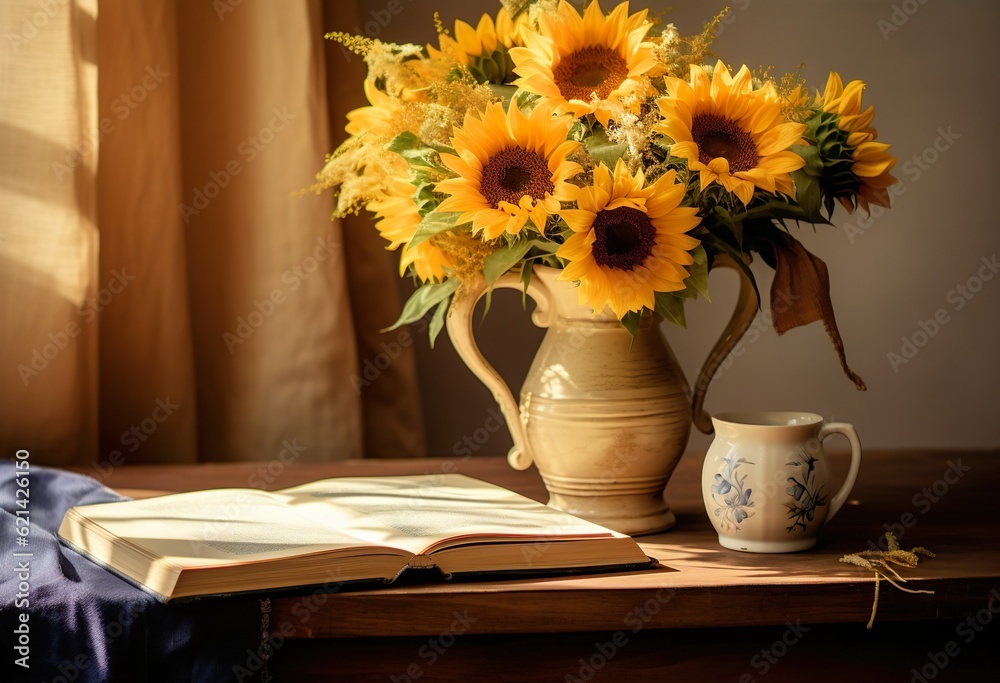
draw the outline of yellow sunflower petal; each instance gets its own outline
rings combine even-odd
[[[455,37],[459,45],[466,53],[476,56],[481,54],[483,46],[475,29],[470,25],[463,21],[459,20],[455,22]]]
[[[559,214],[571,229],[577,233],[589,231],[593,223],[597,213],[581,209],[562,209]]]
[[[642,86],[650,95],[654,92],[644,79],[658,72],[660,65],[652,56],[651,44],[641,42],[651,26],[646,20],[646,11],[628,16],[628,2],[620,4],[606,16],[597,2],[591,2],[582,15],[565,0],[561,0],[554,15],[543,13],[538,19],[538,32],[526,30],[523,35],[524,47],[509,50],[518,78],[514,83],[522,89],[545,97],[559,113],[570,112],[577,117],[592,114],[607,125],[625,96]],[[579,85],[592,80],[594,85]],[[638,101],[633,108],[638,111]]]
[[[779,153],[800,142],[802,137],[806,130],[806,125],[798,123],[789,122],[775,126],[759,137],[756,144],[758,156],[766,156]]]
[[[560,214],[574,232],[555,254],[568,262],[559,278],[579,282],[579,302],[598,311],[608,307],[618,318],[631,311],[654,307],[656,292],[676,291],[684,288],[683,281],[687,274],[686,266],[695,262],[689,251],[700,243],[684,233],[699,224],[696,207],[678,207],[686,188],[676,181],[676,173],[669,172],[647,187],[643,172],[631,173],[624,163],[618,162],[613,171],[601,163],[594,171],[594,184],[579,191],[578,209],[562,209]]]
[[[578,163],[566,161],[566,156],[580,146],[578,142],[566,140],[573,122],[569,117],[553,116],[551,110],[540,104],[527,116],[515,105],[504,111],[502,103],[491,103],[482,113],[470,112],[452,137],[452,144],[458,155],[441,154],[442,163],[457,176],[437,182],[436,191],[449,195],[438,205],[438,210],[464,212],[459,222],[471,221],[474,235],[481,233],[487,239],[494,239],[504,233],[519,234],[529,220],[536,231],[543,230],[548,217],[559,207],[558,200],[571,192],[568,180],[581,171]]]
[[[840,76],[837,72],[830,72],[823,96],[824,108],[825,111],[832,111],[831,103],[838,99],[843,92],[843,83]]]
[[[672,156],[687,160],[688,170],[698,173],[702,190],[716,182],[745,204],[751,201],[756,190],[774,194],[794,186],[788,174],[804,165],[804,160],[790,151],[792,145],[801,144],[806,125],[785,119],[782,102],[773,83],[768,82],[755,89],[749,69],[743,66],[733,74],[720,60],[710,76],[703,67],[692,65],[689,80],[666,79],[667,95],[656,100],[663,119],[654,129],[674,141],[670,149]],[[838,77],[832,77],[828,88],[832,98],[838,87]]]

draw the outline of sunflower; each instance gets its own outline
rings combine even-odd
[[[620,3],[608,16],[603,15],[598,0],[591,2],[582,16],[565,0],[560,0],[555,16],[542,14],[539,18],[539,32],[528,30],[523,31],[524,47],[514,47],[510,51],[519,78],[513,83],[524,90],[546,97],[559,113],[571,112],[576,118],[592,113],[606,127],[625,97],[633,94],[650,95],[655,92],[646,77],[660,75],[662,68],[653,55],[653,44],[643,41],[651,25],[646,19],[647,10],[628,16],[629,2]],[[629,102],[629,108],[637,112],[641,103],[638,97]]]
[[[877,142],[877,131],[871,126],[875,113],[873,105],[861,112],[864,83],[859,80],[852,81],[845,87],[838,73],[831,72],[821,101],[822,109],[817,127],[820,148],[824,152],[828,189],[852,213],[858,204],[868,212],[870,203],[888,208],[891,202],[888,188],[898,180],[890,173],[898,161],[888,152],[889,144]]]
[[[671,156],[688,159],[689,169],[699,172],[702,192],[715,182],[736,195],[745,205],[750,203],[756,187],[767,192],[794,196],[794,185],[789,173],[805,166],[803,158],[788,149],[800,143],[806,125],[788,121],[782,114],[782,102],[771,85],[754,91],[749,69],[744,65],[734,77],[720,60],[711,76],[701,67],[692,64],[690,83],[676,78],[665,78],[669,95],[656,100],[663,118],[655,129],[672,140]]]
[[[413,200],[416,188],[406,178],[391,177],[386,180],[384,194],[379,199],[369,202],[366,208],[376,214],[376,226],[381,236],[390,242],[387,250],[394,250],[408,243],[413,237],[422,219]],[[453,265],[447,254],[435,245],[432,240],[427,240],[411,248],[404,246],[401,256],[400,275],[404,274],[408,266],[412,265],[417,277],[423,281],[444,280],[447,274],[445,269],[451,269]]]
[[[364,92],[370,105],[351,110],[347,115],[348,123],[345,127],[345,131],[350,135],[358,135],[365,132],[376,131],[389,127],[398,116],[401,109],[399,102],[378,88],[374,81],[366,79],[363,84]]]
[[[470,112],[466,116],[462,127],[455,129],[452,143],[459,155],[441,154],[442,162],[459,176],[438,182],[436,191],[450,195],[437,207],[439,212],[462,212],[457,223],[472,222],[474,233],[482,232],[484,238],[491,240],[505,233],[517,235],[529,220],[539,233],[543,232],[547,218],[559,210],[561,200],[568,200],[571,187],[566,181],[582,171],[580,165],[567,160],[567,156],[579,148],[580,143],[566,139],[573,120],[567,116],[553,116],[550,108],[538,106],[526,115],[512,102],[505,114],[501,103],[491,103],[479,117]]]
[[[598,312],[608,306],[619,319],[630,311],[655,308],[655,293],[683,290],[689,273],[684,267],[695,263],[690,251],[699,245],[699,240],[684,234],[699,224],[696,208],[678,206],[685,195],[685,185],[676,182],[673,169],[647,187],[641,169],[633,177],[623,161],[619,160],[613,173],[603,163],[594,170],[594,185],[576,190],[577,209],[564,209],[559,213],[574,232],[555,254],[570,261],[559,276],[559,280],[580,281],[578,300]]]
[[[500,84],[509,83],[514,79],[513,62],[509,54],[509,49],[523,44],[521,36],[527,25],[528,14],[523,12],[513,21],[506,9],[500,8],[495,21],[489,14],[483,14],[476,28],[461,20],[455,22],[454,39],[443,32],[439,37],[440,50],[427,45],[428,54],[433,58],[439,58],[446,55],[466,66],[479,82]]]

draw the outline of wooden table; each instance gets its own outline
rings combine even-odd
[[[868,452],[851,499],[824,531],[815,550],[789,555],[753,555],[719,547],[703,508],[699,486],[702,457],[686,455],[666,489],[679,521],[675,530],[638,539],[648,554],[659,559],[664,569],[585,577],[396,586],[377,590],[351,590],[337,587],[273,599],[272,633],[285,632],[270,665],[276,680],[387,681],[680,681],[889,680],[895,681],[992,680],[1000,632],[990,608],[1000,615],[1000,506],[994,507],[1000,482],[1000,452]],[[104,483],[131,494],[265,483],[270,490],[330,476],[464,472],[544,501],[546,494],[536,471],[513,472],[500,457],[465,460],[367,460],[325,464],[275,463],[120,467]],[[837,561],[842,555],[874,547],[888,528],[896,531],[904,548],[920,544],[938,553],[913,569],[901,569],[908,588],[930,590],[935,594],[906,594],[883,583],[875,628],[867,631],[875,582],[872,573]],[[834,455],[834,480],[846,469],[846,458]]]

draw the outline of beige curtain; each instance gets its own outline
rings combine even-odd
[[[346,227],[330,220],[331,196],[297,196],[331,149],[345,109],[356,106],[362,72],[323,42],[322,33],[350,23],[357,13],[353,3],[300,0],[285,2],[70,0],[10,0],[0,11],[0,35],[20,37],[3,58],[0,112],[0,305],[0,350],[5,378],[0,396],[0,453],[26,447],[38,464],[95,464],[98,474],[119,463],[268,459],[313,461],[374,455],[422,455],[423,441],[412,357],[405,354],[377,381],[357,392],[359,368],[379,347],[374,331],[390,322],[399,306],[391,259],[376,242],[369,223]]]

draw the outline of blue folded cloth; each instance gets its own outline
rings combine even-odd
[[[14,645],[3,649],[1,671],[11,672],[0,680],[63,683],[170,681],[258,681],[267,676],[257,654],[261,640],[263,602],[256,596],[216,598],[179,604],[166,604],[60,543],[56,533],[65,513],[71,506],[125,500],[90,477],[33,465],[17,470],[13,461],[1,461],[0,466],[0,624],[6,642]],[[30,534],[22,537],[17,531],[30,520]]]

